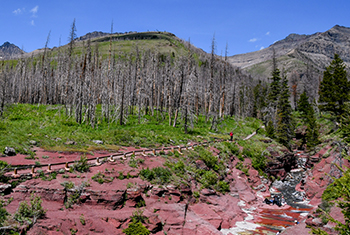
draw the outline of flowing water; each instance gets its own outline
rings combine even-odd
[[[235,234],[256,234],[275,235],[277,232],[282,231],[286,228],[295,225],[295,221],[299,221],[304,220],[312,208],[307,203],[304,192],[295,191],[296,185],[301,181],[304,176],[304,167],[306,160],[303,158],[298,158],[298,169],[291,170],[283,181],[275,181],[272,185],[280,191],[278,192],[271,192],[271,195],[279,196],[280,198],[283,194],[285,201],[289,206],[288,209],[267,209],[263,209],[253,215],[248,212],[249,215],[245,221],[237,223],[235,228],[221,230],[225,235],[230,233]],[[248,219],[248,217],[253,217]]]

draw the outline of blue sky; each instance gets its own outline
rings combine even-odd
[[[11,1],[0,0],[0,45],[7,41],[16,45],[28,52],[44,47],[49,32],[51,31],[49,47],[66,44],[72,22],[76,19],[77,36],[81,36],[89,32],[96,31],[110,32],[112,20],[114,32],[142,31],[167,31],[173,33],[180,38],[191,41],[194,45],[208,52],[210,51],[212,38],[215,34],[216,54],[224,54],[227,42],[229,55],[251,52],[268,47],[276,41],[283,39],[291,33],[308,34],[325,31],[337,24],[343,26],[350,27],[350,0],[344,0],[244,0],[213,0],[209,1],[203,0],[72,0],[53,1],[49,0],[23,0]]]

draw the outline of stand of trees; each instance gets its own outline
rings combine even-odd
[[[204,115],[208,121],[212,121],[212,129],[216,129],[216,122],[226,115],[252,116],[253,110],[253,90],[254,80],[214,54],[196,53],[190,43],[185,43],[188,53],[184,55],[161,54],[154,50],[147,50],[141,51],[136,42],[133,50],[127,54],[122,52],[117,54],[110,52],[111,56],[107,57],[100,55],[98,45],[94,45],[89,41],[84,43],[81,53],[74,52],[75,26],[73,22],[71,40],[66,50],[47,51],[39,57],[33,57],[18,60],[15,65],[4,61],[0,62],[0,116],[6,104],[20,103],[41,104],[64,104],[67,116],[74,116],[77,123],[84,123],[96,128],[100,119],[109,122],[116,122],[122,125],[126,123],[130,115],[136,115],[141,123],[142,116],[148,114],[162,119],[169,118],[169,125],[176,127],[180,122],[184,127],[185,133],[194,124],[198,115]],[[101,105],[102,109],[101,113],[97,113],[97,105]]]

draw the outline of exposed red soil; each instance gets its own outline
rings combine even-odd
[[[270,195],[270,182],[263,181],[256,170],[249,168],[249,177],[236,168],[237,159],[232,157],[227,178],[230,182],[231,192],[224,195],[208,189],[201,190],[199,198],[193,198],[193,191],[199,191],[194,181],[191,186],[153,185],[137,177],[140,169],[162,166],[165,161],[164,157],[139,154],[135,156],[144,160],[137,169],[130,167],[127,163],[129,159],[115,158],[115,162],[108,161],[101,165],[90,167],[90,171],[86,173],[72,173],[58,174],[56,179],[51,181],[44,181],[40,178],[27,180],[18,186],[9,194],[2,198],[14,197],[14,201],[6,207],[12,215],[16,210],[20,202],[29,199],[31,192],[41,196],[43,203],[43,207],[47,210],[45,218],[41,219],[29,230],[27,234],[71,234],[71,230],[78,231],[78,234],[122,234],[122,230],[127,228],[131,217],[137,206],[144,202],[143,213],[149,220],[144,224],[154,234],[209,234],[223,234],[220,229],[229,229],[237,226],[237,222],[245,221],[259,225],[256,229],[248,231],[252,234],[275,234],[280,230],[284,230],[283,234],[306,234],[310,230],[305,227],[306,215],[311,209],[297,209],[286,205],[282,207],[268,205],[263,203],[264,198]],[[314,209],[320,202],[320,198],[328,182],[324,182],[324,174],[330,171],[329,165],[335,159],[336,153],[331,152],[330,156],[321,160],[313,169],[308,171],[305,185],[298,184],[297,190],[305,190],[307,197]],[[34,165],[38,160],[42,164],[62,163],[79,160],[82,154],[76,153],[66,154],[62,153],[48,152],[37,148],[36,160],[28,160],[22,155],[7,157],[2,159],[13,165]],[[64,201],[75,191],[65,191],[61,183],[67,181],[72,181],[76,187],[88,182],[80,196],[79,202],[72,205],[72,208],[65,208]],[[116,177],[112,182],[100,184],[90,179],[99,171],[108,177]],[[95,151],[94,155],[86,155],[88,159],[94,159],[88,162],[94,163],[96,157],[108,156],[113,153]],[[122,148],[118,153],[140,150],[132,148]],[[30,177],[30,168],[19,172]],[[62,165],[53,165],[52,170],[62,169]],[[245,159],[244,165],[250,167],[251,163],[249,159]],[[316,158],[320,158],[328,149],[323,149]],[[127,178],[122,180],[118,179],[120,172]],[[294,220],[301,222],[296,227]],[[218,150],[212,148],[213,152],[219,154]],[[81,218],[85,219],[85,224],[81,223]],[[42,156],[50,156],[44,160]],[[345,161],[344,166],[350,164]]]

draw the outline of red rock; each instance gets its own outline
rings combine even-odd
[[[112,226],[116,227],[114,228],[119,228],[120,227],[122,223],[118,220],[114,218],[112,218],[108,220],[108,223],[112,224]]]
[[[162,223],[158,216],[156,215],[150,215],[152,216],[148,216],[147,222],[146,226],[148,230],[152,232],[152,234],[156,233],[162,230]]]
[[[206,189],[202,189],[201,192],[201,194],[206,196],[215,195],[216,195],[216,191],[215,190],[204,188]]]
[[[345,220],[344,216],[342,212],[342,209],[337,206],[333,206],[330,211],[329,213],[331,217],[340,222],[343,224],[345,224]],[[336,224],[330,221],[329,221],[327,225],[329,225],[331,227],[335,227]]]
[[[312,230],[308,228],[307,229],[305,223],[300,223],[300,224],[289,227],[282,232],[282,234],[291,235],[310,235],[310,233],[308,233]]]
[[[222,219],[209,205],[205,204],[196,204],[192,206],[189,206],[189,210],[193,211],[196,215],[203,219],[207,221],[217,229],[218,229],[221,227]]]

